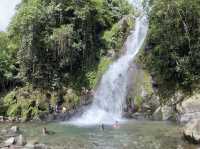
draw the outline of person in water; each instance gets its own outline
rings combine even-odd
[[[44,127],[42,130],[42,134],[45,136],[49,134],[48,130]]]
[[[105,128],[105,127],[103,123],[99,125],[99,130],[100,128],[103,132]]]
[[[117,120],[114,125],[113,123],[113,128],[120,128],[119,122]]]
[[[103,122],[101,125],[101,129],[104,131],[105,128]]]
[[[55,133],[55,132],[47,130],[47,129],[48,128],[44,127],[43,126],[42,131],[43,136],[50,135],[56,134]]]

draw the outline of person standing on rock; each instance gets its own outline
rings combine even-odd
[[[58,98],[56,102],[55,111],[56,113],[60,113],[62,109],[61,106],[64,100],[63,97],[64,96],[60,93],[58,96]]]
[[[47,93],[46,96],[46,101],[48,105],[48,109],[49,113],[52,113],[53,109],[52,111],[51,101],[50,103],[51,98],[51,94]]]

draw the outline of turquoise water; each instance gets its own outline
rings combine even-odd
[[[172,123],[166,122],[160,122],[138,121],[130,121],[125,124],[121,124],[120,129],[114,129],[110,126],[105,126],[105,131],[101,130],[98,126],[88,127],[83,128],[65,124],[58,123],[42,124],[35,123],[23,124],[20,125],[20,129],[25,137],[26,136],[27,140],[32,140],[47,144],[53,149],[195,149],[198,147],[190,145],[183,141],[181,137],[180,128],[176,125]],[[47,128],[52,134],[47,136],[42,136],[42,129],[43,127]],[[2,126],[0,127],[6,127]],[[7,127],[11,126],[6,126]]]

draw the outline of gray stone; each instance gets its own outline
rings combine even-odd
[[[23,149],[34,149],[35,145],[30,143],[29,143],[25,145]]]
[[[183,132],[184,138],[190,142],[191,143],[200,144],[200,119],[193,119],[195,120],[191,120],[184,128]]]
[[[144,113],[141,113],[137,112],[133,114],[132,113],[132,118],[139,120],[144,120],[145,118],[145,117]]]
[[[10,129],[10,131],[14,133],[18,133],[19,131],[19,127],[17,126],[12,126]]]
[[[162,114],[162,120],[165,121],[173,119],[174,112],[172,107],[170,106],[164,106],[161,108]]]
[[[158,107],[154,113],[153,114],[153,120],[163,121],[174,120],[175,118],[175,113],[172,107],[170,106],[164,105],[166,106]]]
[[[36,138],[36,140],[29,140],[28,145],[30,145],[33,144],[31,145],[39,144],[39,142]]]
[[[24,148],[31,149],[48,149],[48,146],[44,144],[31,144],[29,143],[25,145]]]
[[[15,118],[11,117],[8,117],[8,121],[11,123],[15,122]]]
[[[48,146],[44,144],[35,144],[34,147],[34,149],[48,149]]]
[[[160,107],[159,106],[153,114],[153,120],[158,120],[156,121],[162,120],[162,108]]]
[[[21,135],[19,135],[16,139],[16,145],[23,146],[27,143],[26,142],[25,138]]]
[[[2,128],[1,133],[5,134],[9,132],[5,129],[3,129]]]
[[[9,138],[4,142],[5,146],[10,146],[14,144],[16,140],[15,141],[15,137],[10,137],[12,138]]]
[[[107,56],[112,58],[113,57],[115,56],[115,52],[112,48],[112,50],[109,50],[107,54]]]
[[[0,122],[4,122],[4,116],[0,116]]]
[[[178,117],[178,119],[181,124],[185,124],[189,122],[194,119],[200,119],[200,94],[195,94],[197,95],[194,95],[186,100],[181,103],[183,104],[178,104],[176,107],[177,110],[179,114]]]
[[[145,112],[143,113],[150,111],[151,114],[153,114],[153,112],[157,110],[160,106],[159,97],[158,97],[154,95],[150,95],[152,96],[147,96],[143,97],[142,112]]]

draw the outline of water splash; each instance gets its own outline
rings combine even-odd
[[[137,17],[135,27],[132,31],[130,35],[125,43],[126,52],[117,61],[110,65],[108,70],[103,76],[98,88],[95,93],[92,105],[83,113],[81,117],[72,119],[70,122],[76,125],[92,125],[104,123],[105,124],[112,124],[116,121],[122,121],[123,104],[124,106],[127,94],[128,76],[127,78],[130,65],[133,61],[135,57],[142,45],[145,39],[147,33],[148,27],[147,16],[143,13],[141,5],[140,0],[130,0],[131,3],[141,11],[141,15]]]

